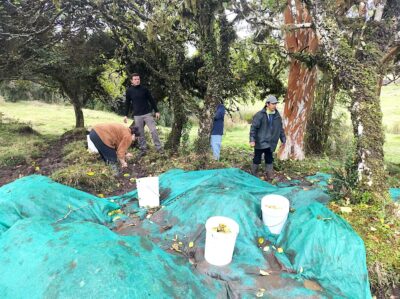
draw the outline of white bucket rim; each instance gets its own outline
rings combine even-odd
[[[213,227],[217,224],[217,225],[221,223],[221,222],[225,224],[231,229],[231,233],[228,234],[234,234],[238,235],[239,233],[239,227],[238,223],[234,220],[228,217],[224,216],[212,216],[207,219],[205,226],[207,231],[211,232]],[[212,232],[214,233],[224,235],[229,235],[226,233]]]
[[[273,215],[280,216],[288,213],[290,208],[290,204],[289,200],[285,197],[281,195],[275,194],[271,194],[264,196],[261,201],[261,209],[264,213],[268,211],[273,211]],[[267,203],[272,204],[279,204],[282,208],[274,210],[268,207],[266,207]]]

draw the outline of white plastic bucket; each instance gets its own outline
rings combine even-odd
[[[159,178],[157,177],[143,177],[145,178],[140,178],[136,180],[138,193],[139,206],[144,207],[151,208],[160,206],[159,205]]]
[[[281,195],[270,194],[272,195],[267,195],[262,198],[261,202],[261,206],[263,222],[269,229],[272,234],[280,234],[281,231],[287,219],[289,211],[289,200]]]
[[[223,266],[228,264],[231,262],[236,240],[237,236],[239,232],[239,225],[233,220],[227,217],[219,216],[215,216],[208,219],[205,225],[206,229],[205,256],[205,260],[210,264],[217,266]],[[231,232],[217,232],[216,228],[223,223]]]
[[[88,150],[93,153],[98,153],[98,151],[96,147],[92,141],[91,140],[89,135],[87,135],[87,138]]]

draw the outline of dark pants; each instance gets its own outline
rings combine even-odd
[[[267,149],[254,149],[254,154],[253,163],[258,165],[261,164],[262,156],[263,153],[264,155],[265,163],[268,164],[272,164],[273,162],[273,157],[272,152],[270,148],[265,148]]]
[[[110,147],[103,143],[103,142],[98,135],[94,130],[91,130],[89,136],[91,140],[96,147],[102,158],[106,163],[114,163],[118,162],[117,157],[116,150]]]

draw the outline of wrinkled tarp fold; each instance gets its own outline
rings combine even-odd
[[[73,297],[108,298],[116,294],[123,298],[147,298],[155,296],[165,298],[252,298],[260,292],[267,298],[371,298],[363,242],[346,222],[323,205],[330,200],[322,185],[304,186],[273,186],[238,169],[220,169],[216,170],[193,171],[171,170],[160,176],[161,208],[147,219],[145,210],[138,207],[135,190],[122,196],[102,199],[56,183],[44,177],[34,176],[23,178],[0,188],[0,224],[3,232],[0,238],[0,269],[12,269],[0,276],[0,297],[5,298],[25,298],[22,286],[32,294],[31,298],[69,298]],[[214,267],[204,261],[205,223],[208,218],[215,215],[226,216],[235,220],[240,226],[232,263],[224,267]],[[278,194],[288,197],[293,209],[280,236],[271,235],[261,220],[261,198],[268,194]],[[118,234],[110,230],[113,217],[108,215],[110,211],[123,206],[126,214],[139,214],[143,219],[134,225],[123,227]],[[307,280],[317,281],[323,290],[305,288],[303,284]],[[64,219],[69,210],[84,206],[89,202],[90,209],[82,208],[72,212]],[[269,275],[260,275],[260,270],[266,271]],[[291,271],[290,276],[281,269]]]

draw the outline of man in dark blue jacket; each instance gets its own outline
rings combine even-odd
[[[253,119],[250,131],[250,146],[254,148],[254,154],[253,163],[251,169],[253,175],[257,175],[259,165],[261,164],[262,155],[264,154],[264,156],[266,167],[266,176],[268,180],[273,180],[273,153],[277,146],[279,138],[281,141],[281,146],[285,146],[286,138],[283,128],[282,119],[276,108],[278,101],[275,96],[271,95],[267,97],[265,106],[262,110],[256,113]]]
[[[126,94],[126,111],[124,119],[124,122],[127,123],[129,112],[130,114],[131,109],[133,113],[135,126],[137,126],[139,130],[140,138],[138,138],[139,146],[143,154],[146,152],[147,148],[144,132],[144,125],[146,125],[149,129],[155,146],[158,151],[163,151],[162,146],[156,128],[156,124],[152,115],[154,109],[156,119],[159,119],[160,115],[155,102],[149,90],[141,85],[140,84],[140,75],[134,72],[131,76],[131,86],[127,89]]]
[[[219,161],[220,156],[220,152],[222,140],[223,131],[224,127],[224,122],[225,108],[223,104],[221,103],[222,104],[218,104],[214,118],[213,123],[213,127],[211,133],[211,139],[210,141],[214,159]]]

